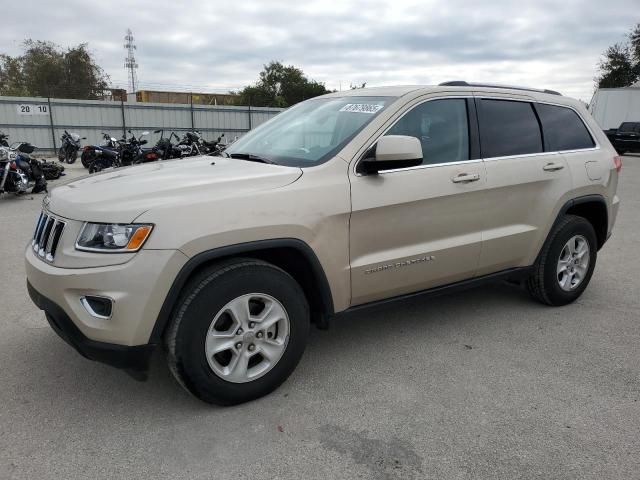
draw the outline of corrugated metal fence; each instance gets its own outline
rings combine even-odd
[[[95,144],[102,140],[102,131],[118,138],[130,129],[136,136],[146,130],[150,131],[149,144],[154,145],[160,134],[153,134],[153,130],[164,129],[166,137],[172,131],[181,134],[192,129],[200,131],[205,139],[213,140],[223,133],[228,142],[283,111],[277,108],[168,104],[115,102],[16,97],[0,97],[0,130],[10,136],[9,143],[20,141],[27,141],[37,146],[42,153],[53,153],[60,145],[60,137],[65,129],[86,138],[82,144]]]

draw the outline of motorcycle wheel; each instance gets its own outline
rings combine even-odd
[[[81,157],[81,161],[82,165],[86,168],[89,168],[94,161],[96,156],[95,156],[93,152],[89,151],[86,151],[82,153]]]
[[[60,162],[64,162],[65,160],[66,154],[64,148],[65,147],[60,147],[60,148],[58,151],[58,159]]]
[[[102,162],[98,161],[94,161],[96,162],[91,163],[89,167],[89,174],[98,173],[103,169],[103,165]]]
[[[77,158],[77,150],[73,150],[73,151],[68,153],[65,160],[67,164],[74,164]]]

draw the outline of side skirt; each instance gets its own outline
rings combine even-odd
[[[354,306],[336,314],[336,316],[353,312],[394,302],[397,302],[416,297],[433,297],[461,291],[477,287],[486,284],[504,280],[517,284],[528,277],[531,273],[533,266],[528,266],[509,269],[494,273],[457,282],[420,291],[366,303]]]

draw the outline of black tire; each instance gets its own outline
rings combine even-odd
[[[74,151],[69,152],[68,151],[65,159],[67,164],[74,164],[77,158],[77,150],[72,150]]]
[[[88,169],[90,174],[97,173],[101,172],[105,167],[102,161],[98,160],[96,160],[90,164]]]
[[[528,290],[532,297],[542,303],[553,306],[560,306],[568,304],[579,298],[588,285],[595,267],[597,256],[597,238],[592,224],[584,218],[567,214],[554,227],[550,233],[534,265],[534,270],[527,283]],[[559,258],[566,243],[575,235],[580,235],[586,239],[589,247],[589,262],[585,276],[580,283],[571,291],[563,290],[559,284],[557,270]]]
[[[89,151],[84,151],[81,155],[81,162],[84,167],[88,169],[95,160],[96,156],[93,151],[87,150]]]
[[[60,162],[64,162],[65,161],[66,153],[64,147],[61,146],[58,151],[58,159]]]
[[[310,317],[308,303],[300,286],[289,274],[274,265],[254,259],[232,259],[209,267],[188,282],[180,299],[165,337],[168,364],[174,376],[185,389],[198,398],[206,402],[219,405],[234,405],[261,397],[273,391],[285,381],[296,367],[305,349],[310,325]],[[283,354],[274,366],[262,376],[245,383],[233,383],[216,374],[209,365],[205,352],[205,340],[214,317],[229,301],[250,293],[260,293],[269,295],[279,301],[289,317],[289,337]]]

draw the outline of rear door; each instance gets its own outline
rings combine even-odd
[[[519,266],[526,266],[532,263],[543,240],[558,204],[572,187],[570,171],[563,155],[555,152],[545,151],[541,126],[534,104],[531,99],[502,97],[496,95],[482,94],[476,97],[479,118],[481,149],[487,174],[485,205],[486,210],[482,249],[477,275],[487,274]]]
[[[471,277],[476,271],[480,252],[482,223],[482,193],[486,178],[477,145],[477,129],[472,98],[435,98],[418,100],[405,107],[403,113],[387,130],[385,134],[414,136],[421,141],[424,158],[421,166],[385,171],[377,175],[361,175],[350,169],[352,200],[352,213],[350,223],[350,250],[353,305],[417,291]]]

